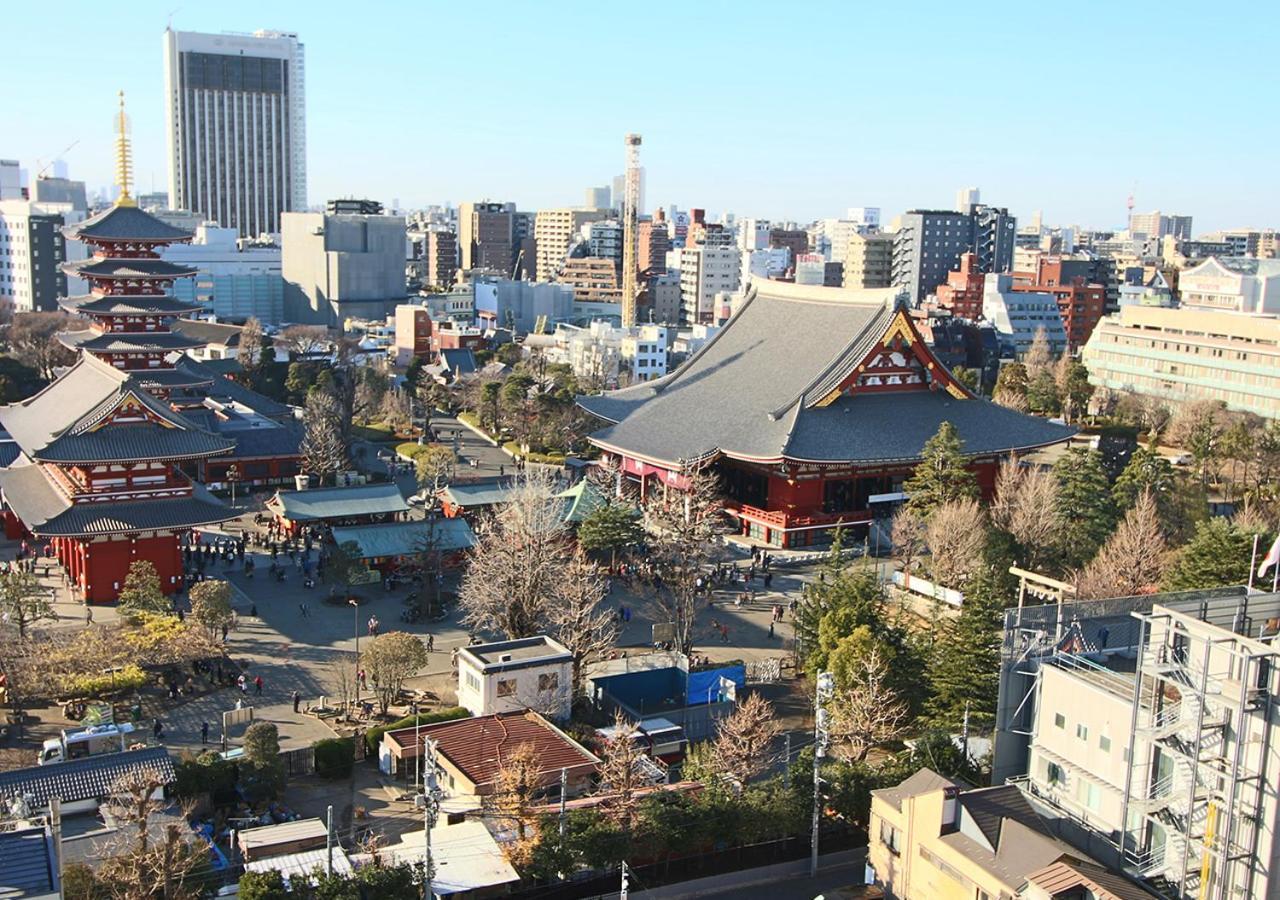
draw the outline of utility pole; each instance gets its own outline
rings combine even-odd
[[[356,599],[348,595],[348,603],[353,607],[354,635],[355,645],[353,671],[355,681],[354,690],[357,705],[360,701],[359,656],[359,616],[360,608]],[[353,767],[350,783],[350,814],[349,843],[355,849],[356,826],[355,811],[356,787],[356,773]],[[355,743],[362,739],[362,732],[358,728],[354,739]],[[353,754],[357,753],[358,749],[353,743]]]
[[[829,737],[828,714],[824,704],[833,695],[834,683],[832,675],[828,672],[821,672],[817,678],[815,701],[815,739],[813,773],[813,798],[810,876],[815,877],[818,869],[819,837],[822,805],[820,768],[827,749]]]
[[[332,875],[333,869],[333,806],[328,804],[326,816],[326,875]]]
[[[433,865],[431,847],[431,831],[437,820],[440,794],[437,779],[435,760],[435,744],[429,737],[423,749],[428,754],[423,797],[424,813],[424,838],[425,854],[424,877],[424,900],[436,900],[433,888]]]
[[[566,826],[566,806],[567,784],[567,767],[562,767],[560,774],[560,798],[559,821],[559,836],[562,842],[564,838]]]

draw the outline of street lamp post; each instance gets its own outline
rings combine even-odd
[[[815,739],[813,773],[814,791],[812,817],[811,856],[810,873],[812,877],[816,876],[818,868],[819,838],[822,805],[820,768],[827,749],[829,738],[828,712],[825,706],[826,701],[830,699],[834,690],[833,676],[828,672],[820,672],[817,678],[815,698]]]
[[[433,864],[431,848],[431,831],[437,821],[439,808],[440,794],[437,778],[435,760],[435,743],[429,737],[424,746],[420,748],[420,754],[425,751],[427,755],[423,800],[424,814],[424,845],[425,849],[424,882],[424,900],[435,900],[433,888]]]
[[[233,464],[227,469],[226,478],[231,487],[231,505],[233,509],[236,504],[236,483],[240,480],[241,476],[240,471],[237,465]]]

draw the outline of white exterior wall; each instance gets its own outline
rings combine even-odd
[[[572,681],[572,664],[568,660],[485,674],[464,655],[459,655],[457,694],[459,705],[469,710],[474,716],[485,716],[533,708],[551,718],[568,718],[569,704]]]
[[[1006,274],[987,274],[984,279],[983,318],[992,323],[1003,340],[1012,343],[1019,357],[1029,350],[1038,330],[1044,328],[1051,350],[1056,353],[1062,353],[1068,344],[1057,300],[1052,294],[1035,292],[1015,292],[1011,290],[1012,278]]]

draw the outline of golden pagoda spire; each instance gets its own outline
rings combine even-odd
[[[131,149],[129,135],[129,125],[125,110],[124,91],[119,91],[119,110],[117,120],[116,155],[116,183],[120,189],[120,194],[116,201],[116,206],[137,206],[130,192],[132,180],[132,170]]]

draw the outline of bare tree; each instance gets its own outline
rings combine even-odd
[[[535,635],[545,629],[549,619],[549,611],[567,552],[567,529],[558,503],[554,502],[555,484],[552,476],[542,470],[529,469],[521,473],[514,483],[508,500],[497,512],[480,523],[458,598],[465,615],[463,621],[473,629],[497,632],[510,639]]]
[[[75,352],[63,345],[56,336],[59,332],[76,330],[88,327],[87,321],[62,312],[20,312],[15,314],[6,334],[7,343],[14,357],[35,369],[43,379],[52,380],[58,367],[69,365],[75,361]]]
[[[638,790],[647,784],[637,770],[640,759],[644,754],[633,739],[634,725],[619,711],[615,711],[612,737],[606,741],[602,749],[598,792],[604,796],[601,806],[609,817],[621,827],[624,832],[629,832],[640,801]]]
[[[573,656],[572,685],[572,699],[581,695],[585,664],[588,659],[604,654],[614,647],[621,629],[617,617],[604,607],[603,601],[605,594],[604,583],[596,567],[579,546],[562,573],[555,592],[555,601],[551,609],[550,623],[557,639],[569,649]]]
[[[542,770],[537,749],[530,743],[524,743],[506,751],[498,749],[498,771],[495,777],[493,793],[489,797],[489,813],[514,825],[520,842],[525,839],[527,829],[535,823],[531,810],[538,795],[542,789],[540,774]]]
[[[299,325],[291,325],[280,332],[278,336],[278,342],[285,347],[291,358],[308,358],[327,349],[330,343],[328,332],[324,326]]]
[[[986,540],[986,522],[984,513],[976,500],[960,499],[943,504],[936,509],[928,522],[926,535],[931,555],[930,567],[933,579],[937,584],[958,590],[980,564]]]
[[[913,565],[926,546],[926,526],[924,520],[914,511],[904,506],[898,510],[893,520],[891,538],[895,551],[902,563],[905,584],[909,587],[909,581]]]
[[[0,615],[5,623],[16,627],[20,640],[26,640],[30,627],[38,622],[57,619],[57,615],[50,602],[48,596],[33,574],[14,569],[0,576]]]
[[[704,469],[686,467],[681,473],[685,488],[668,490],[648,502],[645,509],[649,529],[654,535],[651,556],[663,578],[664,586],[658,593],[658,602],[674,626],[676,648],[685,655],[692,651],[695,615],[697,606],[697,580],[711,557],[711,550],[725,529],[725,515],[721,504],[718,478]]]
[[[1158,588],[1164,574],[1167,544],[1162,529],[1157,505],[1149,491],[1144,491],[1097,554],[1076,579],[1078,599],[1098,599],[1149,593]]]
[[[124,773],[115,780],[104,806],[112,816],[134,830],[134,848],[144,855],[149,849],[149,825],[151,817],[165,809],[164,799],[157,799],[156,795],[166,787],[167,781],[158,771],[147,768],[137,768]]]
[[[716,758],[723,772],[742,785],[767,769],[771,762],[769,748],[778,731],[774,707],[759,693],[751,693],[732,714],[720,721],[714,744]]]
[[[240,332],[237,360],[251,377],[256,371],[262,359],[263,328],[258,318],[249,317]]]
[[[997,477],[995,496],[991,509],[991,517],[994,524],[1008,532],[1027,553],[1027,558],[1020,561],[1033,571],[1043,564],[1058,540],[1062,526],[1058,500],[1059,482],[1051,470],[1033,467],[1022,467],[1016,457],[1011,457],[1002,464]]]
[[[342,439],[341,413],[336,400],[325,391],[313,390],[308,394],[303,418],[304,433],[300,448],[305,472],[317,475],[322,483],[326,475],[332,473],[336,482],[336,473],[345,466],[347,460],[346,445]]]
[[[898,739],[904,734],[909,720],[909,707],[890,685],[889,667],[879,650],[873,647],[870,652],[860,657],[851,674],[853,683],[836,695],[831,705],[832,719],[831,733],[834,741],[847,747],[850,755],[856,761],[864,760],[871,749]]]

